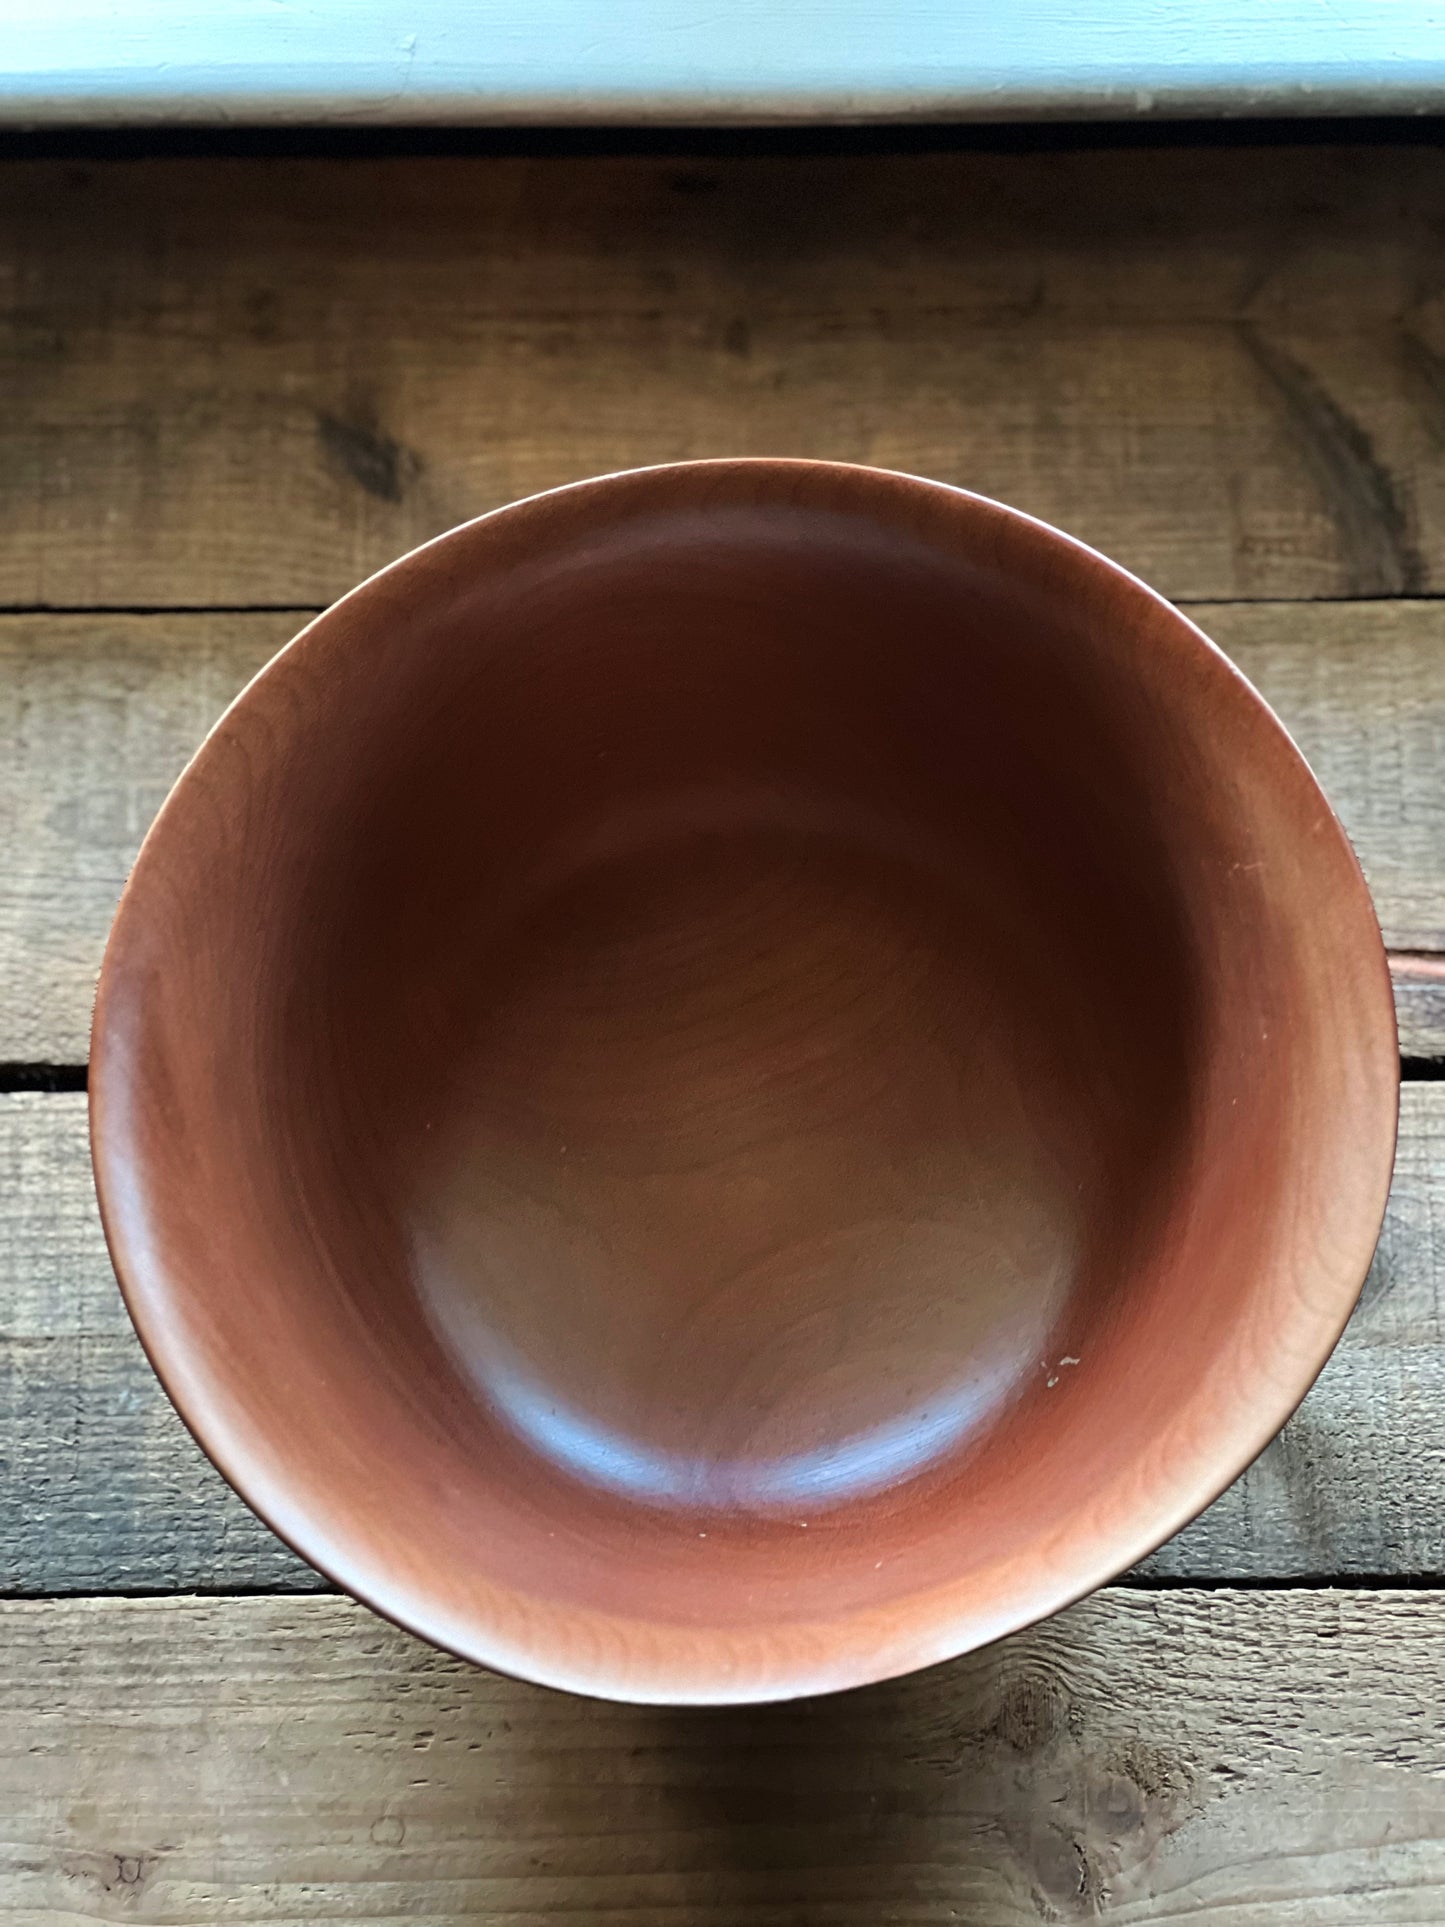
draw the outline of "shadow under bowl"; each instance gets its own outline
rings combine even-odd
[[[635,1700],[762,1699],[860,1683],[966,1650],[1063,1604],[1148,1552],[1235,1477],[1299,1400],[1345,1322],[1370,1260],[1389,1180],[1397,1098],[1396,1032],[1381,942],[1355,858],[1310,774],[1265,704],[1182,616],[1100,556],[997,504],[912,478],[810,462],[733,461],[627,473],[532,499],[457,530],[380,574],[311,625],[239,698],[186,771],[146,843],[118,914],[97,999],[92,1134],[106,1232],[139,1331],[176,1404],[221,1470],[290,1543],[358,1596],[450,1649],[542,1681]]]

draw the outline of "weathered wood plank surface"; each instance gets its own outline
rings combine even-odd
[[[243,1504],[203,1457],[164,1396],[129,1323],[106,1253],[89,1169],[84,1095],[0,1095],[0,1516],[0,1591],[27,1593],[322,1584]]]
[[[91,1004],[105,939],[123,883],[146,829],[193,750],[233,696],[306,619],[301,615],[44,618],[0,617],[0,819],[7,826],[5,863],[0,869],[0,1061],[80,1064],[86,1061]]]
[[[1438,955],[1396,953],[1390,958],[1402,1052],[1408,1058],[1435,1060],[1445,1059],[1445,959]]]
[[[1406,604],[1193,606],[1189,612],[1247,674],[1282,718],[1310,762],[1355,844],[1371,887],[1388,946],[1398,950],[1445,951],[1445,603],[1417,602]],[[1405,1048],[1426,1056],[1416,1038],[1406,1035]],[[1406,1025],[1416,1006],[1404,1003],[1401,1014]]]
[[[163,1397],[126,1319],[103,1246],[90,1183],[83,1096],[0,1096],[0,1185],[8,1231],[0,1252],[0,1591],[15,1594],[247,1587],[318,1588],[321,1582],[275,1540],[209,1468]],[[1445,1572],[1445,1084],[1407,1086],[1398,1167],[1386,1229],[1364,1299],[1339,1349],[1301,1410],[1255,1466],[1200,1520],[1147,1563],[1146,1571],[1175,1581]]]
[[[84,1601],[0,1607],[0,1907],[20,1921],[440,1923],[478,1917],[498,1927],[535,1927],[563,1916],[613,1927],[878,1927],[879,1922],[1034,1927],[1040,1922],[1207,1923],[1207,1927],[1436,1927],[1445,1916],[1445,1596],[1418,1592],[1114,1592],[988,1651],[890,1686],[777,1708],[716,1713],[617,1708],[512,1683],[441,1657],[340,1599]]]
[[[297,614],[0,617],[0,789],[0,820],[13,826],[0,885],[0,1061],[79,1063],[85,1060],[94,981],[114,905],[141,838],[175,775],[227,701],[303,621]],[[1409,951],[1445,949],[1445,602],[1193,606],[1191,611],[1273,701],[1313,762],[1360,850],[1389,944]],[[1427,1057],[1445,1049],[1445,989],[1428,974],[1408,985],[1399,1005],[1406,1053]]]
[[[750,451],[861,459],[957,480],[1071,527],[1178,597],[1374,596],[1445,589],[1445,300],[1438,266],[1445,146],[1232,149],[681,158],[142,161],[128,164],[10,163],[0,198],[0,603],[18,606],[322,603],[401,549],[487,506],[588,473],[661,459]]]

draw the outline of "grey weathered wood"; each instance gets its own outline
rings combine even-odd
[[[1445,1059],[1445,956],[1397,953],[1391,957],[1391,970],[1394,987],[1402,1050],[1406,1055],[1437,1060]]]
[[[141,838],[173,778],[227,701],[305,619],[296,614],[0,617],[0,821],[12,826],[0,887],[0,1061],[84,1062],[94,981],[114,905]],[[1194,605],[1192,612],[1274,702],[1312,760],[1357,843],[1389,942],[1404,949],[1445,949],[1445,603],[1414,602],[1337,605]],[[1432,985],[1413,983],[1400,1001],[1404,1049],[1419,1056],[1445,1050],[1445,1023]]]
[[[655,460],[743,451],[855,458],[929,473],[1003,497],[1077,531],[1178,597],[1381,595],[1445,589],[1445,309],[1437,290],[1437,218],[1445,177],[1438,146],[1234,149],[693,158],[659,157],[8,163],[0,180],[0,602],[17,606],[322,602],[418,539],[510,497],[601,470]]]
[[[0,1095],[0,1467],[0,1591],[42,1592],[236,1586],[320,1586],[322,1582],[270,1533],[211,1468],[166,1400],[129,1323],[105,1250],[90,1173],[84,1095]]]
[[[1445,1084],[1410,1084],[1403,1087],[1400,1137],[1387,1220],[1362,1299],[1343,1340],[1298,1412],[1252,1468],[1203,1516],[1146,1563],[1160,1577],[1322,1575],[1337,1573],[1445,1575]]]
[[[5,861],[0,872],[0,1062],[84,1063],[95,980],[115,904],[146,829],[185,762],[231,698],[305,620],[304,615],[0,618],[0,822],[6,825]]]
[[[1445,608],[1445,603],[1418,602],[1406,605],[1327,605],[1200,607],[1189,611],[1255,683],[1288,725],[1349,831],[1371,885],[1388,945],[1398,950],[1445,950]]]
[[[439,1656],[340,1599],[114,1600],[0,1606],[0,1909],[23,1921],[451,1923],[533,1927],[565,1917],[608,1927],[946,1927],[1036,1927],[1042,1922],[1201,1923],[1211,1927],[1433,1927],[1445,1918],[1445,1595],[1416,1592],[1114,1592],[987,1651],[888,1686],[784,1707],[705,1713],[614,1707],[516,1684]]]
[[[0,1096],[0,1190],[8,1231],[0,1255],[0,1591],[25,1593],[251,1587],[316,1588],[321,1582],[274,1539],[209,1468],[165,1400],[128,1325],[109,1268],[90,1187],[82,1096]],[[1278,1441],[1204,1517],[1147,1563],[1146,1571],[1178,1581],[1336,1574],[1440,1574],[1445,1563],[1445,1085],[1407,1086],[1397,1176],[1383,1241],[1361,1306],[1321,1380]]]

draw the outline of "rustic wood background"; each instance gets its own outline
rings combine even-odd
[[[538,1922],[566,1914],[618,1927],[878,1927],[882,1923],[1184,1922],[1243,1927],[1445,1922],[1445,595],[1445,134],[1414,139],[1140,146],[907,141],[637,154],[0,160],[0,1377],[0,1917],[27,1922]],[[1395,960],[1407,1084],[1391,1213],[1363,1303],[1336,1357],[1281,1439],[1207,1515],[1123,1584],[1030,1634],[899,1685],[796,1707],[709,1715],[624,1711],[512,1684],[445,1660],[326,1591],[218,1482],[166,1405],[121,1312],[92,1203],[82,1089],[90,997],[107,923],[142,832],[191,748],[232,695],[313,609],[419,539],[525,491],[630,463],[742,451],[838,456],[912,469],[996,494],[1092,540],[1186,605],[1273,701],[1313,761],[1359,848]]]

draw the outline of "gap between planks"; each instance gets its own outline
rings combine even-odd
[[[62,1064],[11,1062],[0,1064],[0,1095],[33,1092],[54,1094],[88,1091],[88,1064]],[[1445,1054],[1440,1057],[1401,1054],[1401,1083],[1440,1081],[1445,1078]],[[1391,976],[1398,988],[1399,980],[1395,974],[1395,957],[1390,955]],[[1441,957],[1441,968],[1445,975],[1445,957]]]
[[[325,612],[326,604],[293,604],[277,602],[218,602],[72,603],[52,602],[0,602],[0,616],[70,618],[212,616],[289,616],[303,624]],[[1445,601],[1445,591],[1423,589],[1395,598],[1366,593],[1214,596],[1208,599],[1210,608],[1292,608],[1369,606],[1394,601],[1428,605]],[[1188,613],[1192,604],[1183,600],[1176,605]],[[401,560],[406,551],[392,559]]]

